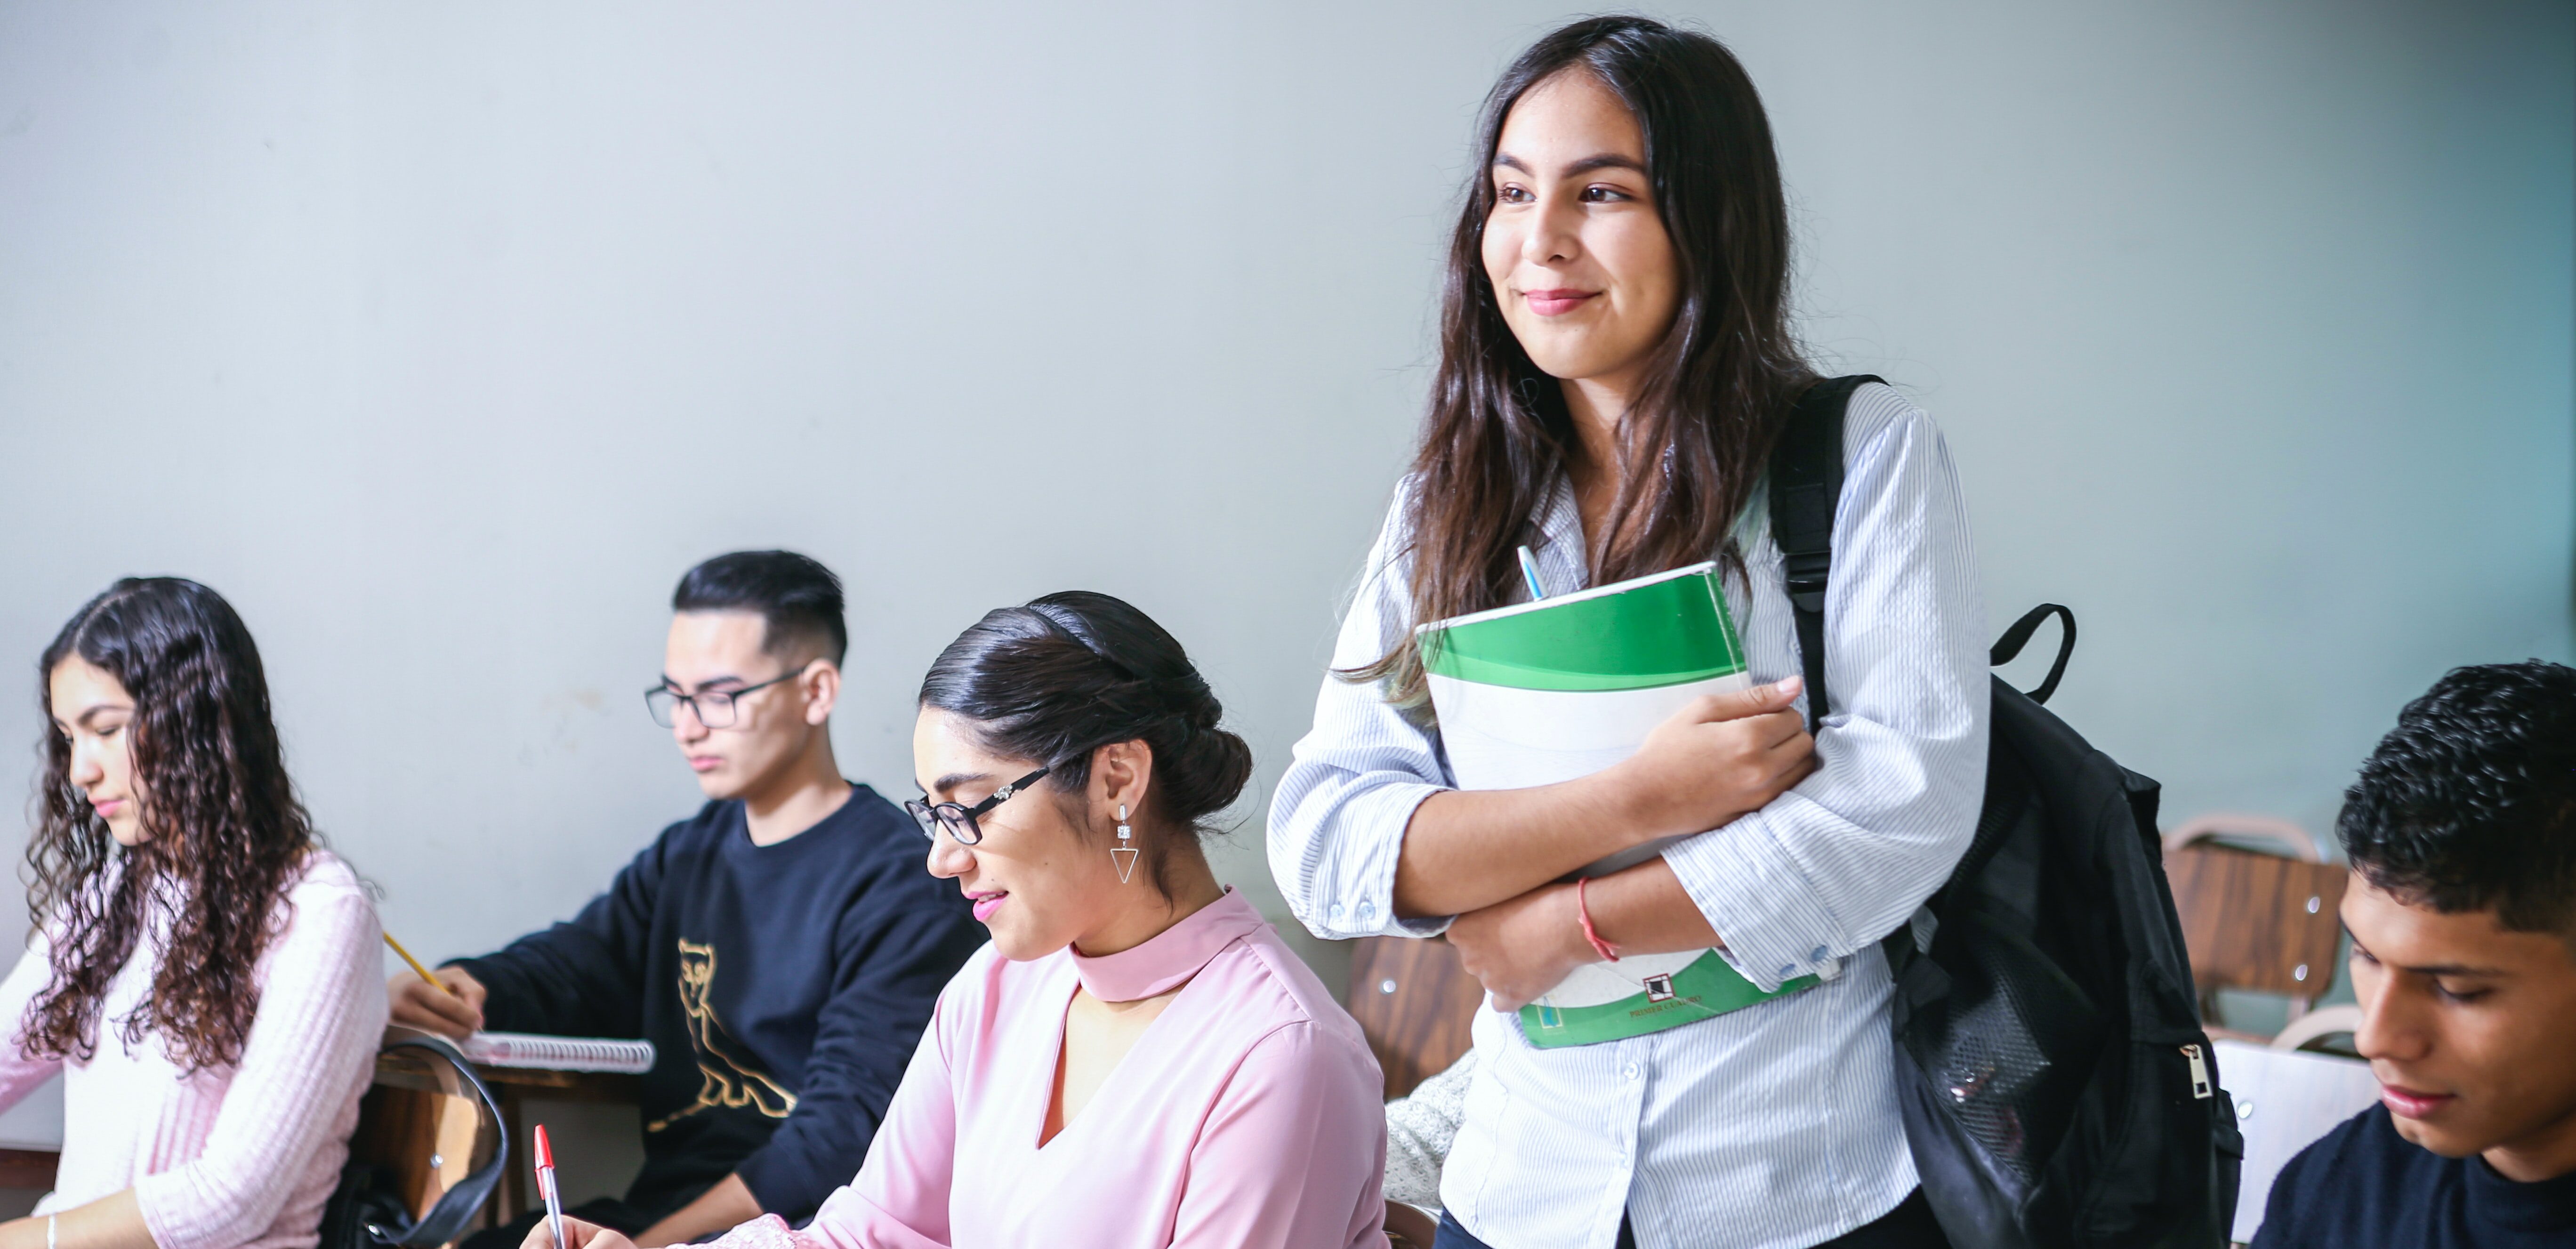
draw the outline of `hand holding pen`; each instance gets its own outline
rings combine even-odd
[[[808,1238],[805,1233],[790,1230],[777,1216],[765,1216],[761,1220],[745,1223],[723,1234],[729,1243],[748,1249],[802,1249],[822,1242]],[[629,1234],[566,1215],[563,1222],[570,1249],[640,1249]],[[545,1221],[540,1220],[530,1230],[519,1249],[553,1249],[551,1233]],[[686,1249],[688,1242],[673,1241],[655,1249]]]
[[[618,1231],[572,1217],[563,1218],[564,1233],[570,1244],[569,1249],[637,1249],[632,1240]],[[552,1230],[547,1221],[541,1219],[531,1228],[520,1249],[554,1249]]]
[[[540,1123],[534,1129],[535,1177],[545,1207],[553,1245],[558,1249],[571,1249],[565,1239],[564,1217],[548,1135],[544,1126]]]
[[[532,1227],[522,1244],[522,1249],[635,1249],[632,1239],[613,1229],[565,1217],[548,1133],[543,1124],[534,1127],[534,1170],[537,1186],[546,1212],[545,1218]]]
[[[390,1021],[461,1040],[483,1027],[482,1006],[487,996],[486,988],[458,966],[430,969],[419,962],[388,933],[384,939],[413,971],[411,975],[398,974],[389,980]]]

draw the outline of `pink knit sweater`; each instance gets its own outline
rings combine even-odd
[[[317,1243],[320,1215],[338,1177],[387,1018],[378,921],[372,901],[349,867],[328,852],[316,851],[285,897],[290,916],[253,971],[261,996],[241,1061],[235,1066],[182,1075],[154,1034],[128,1048],[117,1023],[148,994],[164,938],[159,926],[147,935],[107,991],[96,1054],[87,1062],[46,1061],[26,1056],[21,1039],[27,1007],[49,980],[47,933],[33,934],[28,951],[0,987],[0,1108],[14,1103],[58,1071],[65,1075],[65,1141],[55,1190],[36,1207],[38,1214],[70,1209],[133,1187],[148,1231],[160,1249],[307,1249]]]

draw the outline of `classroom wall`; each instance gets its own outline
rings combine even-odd
[[[849,774],[908,797],[910,692],[931,655],[984,609],[1070,586],[1129,596],[1191,645],[1264,765],[1219,858],[1223,875],[1283,917],[1260,856],[1262,801],[1306,719],[1338,610],[1405,456],[1426,379],[1436,272],[1476,100],[1505,59],[1565,14],[1540,3],[220,5],[0,2],[0,465],[0,777],[28,774],[38,738],[33,657],[75,606],[121,573],[186,573],[227,593],[262,641],[297,777],[331,841],[382,887],[385,922],[429,958],[472,953],[571,912],[698,792],[638,695],[657,675],[670,585],[691,562],[726,549],[784,544],[824,559],[849,580],[854,644],[836,740]],[[1795,201],[1807,335],[1834,367],[1886,374],[1940,418],[1967,484],[1995,627],[2043,599],[2072,605],[2084,629],[2058,708],[2120,760],[2166,781],[2170,814],[2241,808],[2327,824],[2340,786],[2403,701],[2452,664],[2571,654],[2576,18],[2563,3],[1654,4],[1730,40],[1768,96]]]

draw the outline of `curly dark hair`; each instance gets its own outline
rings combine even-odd
[[[2454,669],[2404,709],[2347,792],[2337,828],[2350,861],[2373,885],[2448,913],[2494,909],[2507,930],[2576,934],[2576,668],[2535,660]]]
[[[283,894],[318,841],[286,773],[261,659],[247,627],[224,599],[203,585],[179,578],[126,578],[89,602],[67,623],[39,661],[39,686],[47,722],[36,830],[28,849],[31,917],[52,935],[50,985],[29,1005],[22,1030],[30,1052],[49,1058],[92,1057],[107,988],[148,930],[164,944],[148,999],[118,1022],[129,1046],[156,1032],[173,1062],[190,1071],[238,1063],[259,1003],[253,968],[286,917]],[[74,654],[116,679],[136,705],[129,746],[144,841],[120,852],[108,826],[70,780],[71,743],[52,727],[50,676]]]

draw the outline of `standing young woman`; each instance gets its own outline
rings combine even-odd
[[[1638,18],[1579,21],[1539,41],[1504,73],[1483,110],[1478,168],[1448,258],[1439,370],[1421,448],[1368,564],[1308,735],[1281,783],[1269,828],[1273,869],[1299,917],[1321,937],[1447,934],[1501,1009],[1518,1008],[1600,953],[1720,949],[1735,973],[1772,998],[1681,1026],[1597,1044],[1537,1049],[1504,1014],[1481,1012],[1465,1116],[1442,1179],[1441,1246],[1941,1245],[1919,1194],[1891,1082],[1888,970],[1874,943],[1908,919],[1965,852],[1981,797],[1987,736],[1982,608],[1960,493],[1938,430],[1892,389],[1864,385],[1850,405],[1825,646],[1833,700],[1812,743],[1801,727],[1795,627],[1761,501],[1765,459],[1796,399],[1814,380],[1787,328],[1789,228],[1773,145],[1756,89],[1717,41]],[[1414,625],[1518,601],[1523,543],[1552,587],[1604,584],[1717,558],[1755,677],[1777,681],[1732,700],[1707,700],[1662,725],[1628,761],[1583,780],[1517,790],[1459,791],[1446,768],[1411,638]],[[1662,836],[1691,834],[1656,857],[1578,888],[1556,883],[1582,865]]]
[[[799,1232],[769,1215],[717,1241],[728,1249],[1000,1249],[1041,1244],[1056,1249],[1362,1249],[1383,1244],[1381,1076],[1360,1030],[1250,904],[1218,884],[1199,845],[1203,820],[1233,802],[1252,771],[1248,746],[1220,727],[1221,707],[1176,640],[1130,604],[1076,591],[989,613],[942,652],[922,684],[913,749],[924,799],[907,804],[931,841],[929,870],[958,884],[993,937],[946,988],[860,1172]],[[566,1220],[576,1249],[628,1249],[623,1237]],[[548,1249],[542,1224],[527,1249]]]
[[[12,1104],[59,1071],[64,1077],[65,1137],[55,1189],[30,1217],[0,1225],[0,1249],[212,1249],[310,1246],[340,1171],[387,1015],[374,902],[348,866],[320,846],[285,770],[261,662],[249,631],[221,596],[189,580],[124,579],[80,609],[44,653],[39,667],[49,731],[38,825],[28,855],[34,882],[30,949],[0,986],[0,1106]]]

